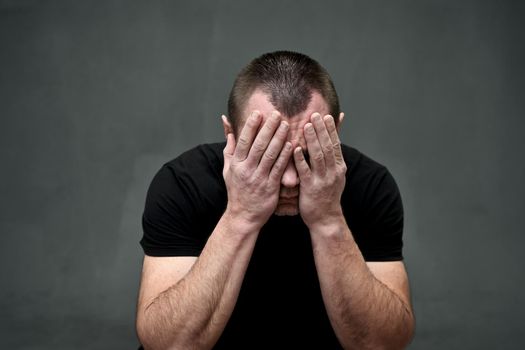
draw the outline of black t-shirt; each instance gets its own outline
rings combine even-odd
[[[243,282],[236,306],[222,335],[214,349],[270,349],[307,348],[313,344],[324,344],[322,349],[341,349],[329,322],[322,298],[313,256],[309,232],[300,215],[283,217],[273,215],[261,230]],[[148,191],[143,218],[143,238],[140,242],[147,256],[198,256],[226,208],[227,194],[222,174],[224,142],[197,146],[164,165],[155,176]],[[343,155],[347,166],[346,183],[341,202],[346,221],[366,261],[389,261],[402,260],[403,207],[398,188],[392,176],[386,168],[353,148],[343,145]]]

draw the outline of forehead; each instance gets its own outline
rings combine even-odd
[[[264,119],[270,116],[272,111],[276,110],[276,108],[271,102],[268,94],[257,88],[247,101],[242,114],[242,123],[243,125],[245,120],[253,110],[259,110],[262,114]],[[282,115],[282,117],[290,123],[299,123],[302,121],[307,122],[312,114],[315,112],[325,115],[329,113],[328,105],[322,96],[315,90],[312,93],[312,97],[305,110],[293,116],[288,116]]]

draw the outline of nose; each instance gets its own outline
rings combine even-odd
[[[290,159],[283,174],[281,181],[282,186],[284,187],[291,188],[296,187],[299,183],[299,177],[297,173],[293,159]]]

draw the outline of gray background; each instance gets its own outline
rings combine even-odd
[[[525,347],[523,320],[525,276],[522,270],[525,168],[523,162],[525,30],[523,2],[487,1],[278,1],[249,1],[236,2],[40,1],[0,1],[0,336],[2,348],[31,349],[127,349],[137,347],[133,323],[142,252],[138,244],[141,234],[140,220],[148,183],[161,164],[198,143],[223,140],[219,116],[226,111],[226,99],[234,77],[241,67],[258,54],[279,49],[297,50],[312,56],[326,67],[334,79],[346,117],[341,139],[388,166],[401,188],[406,213],[405,250],[417,320],[417,334],[411,349],[519,349]]]

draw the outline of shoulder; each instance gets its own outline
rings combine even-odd
[[[224,147],[225,143],[211,143],[209,144],[201,144],[186,151],[170,161],[164,164],[160,171],[163,171],[170,174],[175,180],[188,186],[194,186],[198,192],[205,191],[207,187],[218,182],[219,184],[223,182],[222,173],[223,162],[224,162],[222,151]]]
[[[193,173],[204,170],[209,171],[213,171],[218,169],[222,170],[223,160],[224,162],[222,151],[225,145],[224,141],[223,143],[217,143],[201,144],[186,151],[170,161],[164,164],[165,167],[179,174],[186,173]]]
[[[356,176],[361,178],[363,177],[372,176],[388,172],[387,168],[382,164],[366,155],[357,149],[344,144],[342,146],[342,151],[345,162],[347,166],[347,178],[349,175],[353,177]]]
[[[224,181],[222,175],[223,159],[222,150],[225,144],[223,143],[212,143],[208,144],[202,144],[192,148],[184,152],[175,158],[163,164],[155,176],[150,186],[149,190],[151,197],[156,197],[161,196],[165,198],[169,198],[173,202],[179,202],[183,201],[197,208],[202,207],[203,202],[213,202],[224,196]]]
[[[147,255],[162,256],[195,255],[199,253],[224,209],[227,197],[222,172],[222,148],[225,144],[202,144],[191,149],[162,165],[153,179],[148,190],[142,221],[144,234],[141,243]]]
[[[392,175],[386,166],[361,152],[355,148],[343,145],[343,154],[347,167],[347,172],[346,177],[347,181],[343,195],[343,198],[352,198],[352,202],[356,205],[360,206],[363,210],[370,209],[370,206],[375,206],[379,202],[386,197],[399,196],[398,187]]]
[[[382,261],[403,260],[402,251],[403,243],[402,239],[403,229],[403,207],[401,197],[396,182],[386,166],[353,148],[344,145],[343,152],[347,165],[346,184],[341,201],[344,213],[350,228],[364,256],[366,261]]]

